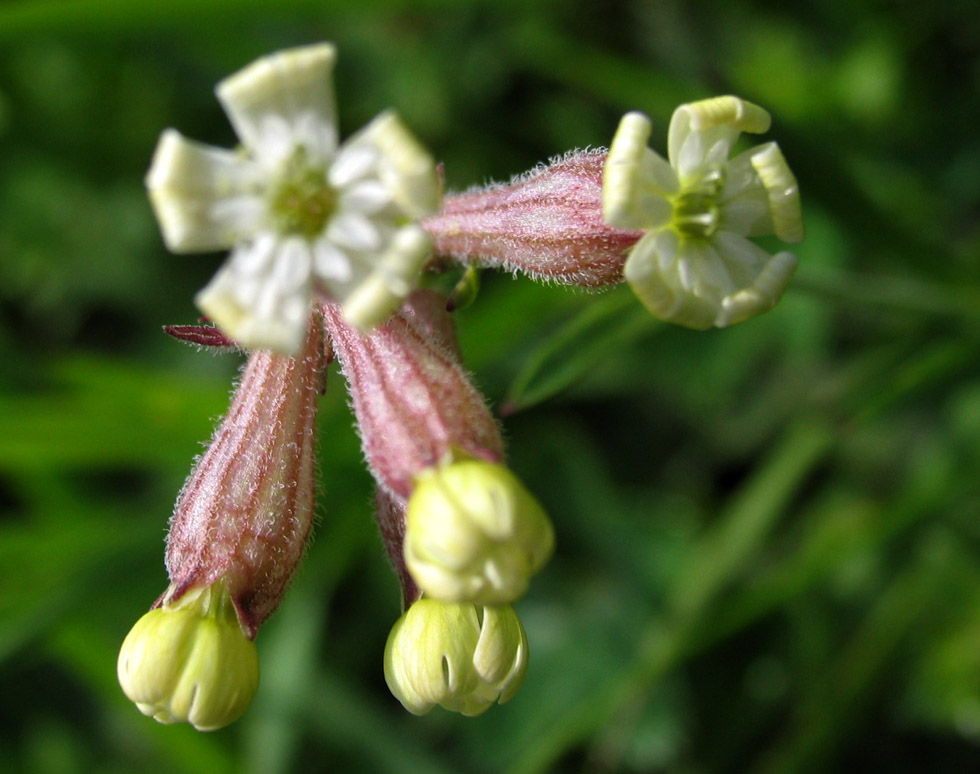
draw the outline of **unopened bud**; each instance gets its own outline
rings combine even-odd
[[[386,646],[384,660],[385,679],[391,691],[407,710],[417,715],[425,714],[437,705],[471,717],[482,714],[495,702],[504,703],[513,697],[523,681],[527,666],[528,650],[527,637],[512,606],[482,607],[469,604],[454,604],[423,598],[412,605],[393,627]]]
[[[427,469],[417,477],[415,488],[408,502],[405,544],[405,560],[412,577],[426,596],[446,601],[503,604],[514,601],[526,591],[530,577],[544,565],[553,551],[554,535],[550,521],[538,502],[506,467],[474,459],[460,459],[450,464]]]
[[[255,696],[259,677],[258,658],[254,644],[241,629],[233,604],[222,581],[190,592],[178,599],[148,612],[137,622],[124,641],[118,659],[118,679],[125,693],[143,713],[162,723],[188,722],[200,731],[216,730],[233,722],[244,713]]]

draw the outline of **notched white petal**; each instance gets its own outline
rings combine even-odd
[[[431,240],[423,229],[414,223],[399,228],[373,267],[370,275],[342,300],[342,311],[345,318],[350,324],[361,330],[366,330],[386,320],[396,309],[415,286],[422,267],[431,254]]]
[[[773,226],[776,236],[785,242],[794,243],[801,241],[804,234],[798,184],[777,144],[773,142],[761,146],[751,157],[752,166],[756,171],[768,195]]]
[[[660,319],[698,329],[705,329],[711,327],[717,312],[710,301],[699,297],[684,285],[693,288],[694,277],[691,273],[684,282],[685,272],[696,272],[697,266],[691,263],[692,256],[670,231],[665,229],[657,233],[647,233],[632,249],[624,267],[624,276],[637,296],[652,313]]]
[[[235,342],[248,349],[267,349],[292,356],[298,352],[304,340],[312,293],[310,274],[311,255],[305,243],[297,238],[278,245],[275,253],[262,268],[252,273],[242,271],[242,264],[261,265],[252,255],[239,259],[239,253],[252,248],[244,247],[236,250],[207,286],[198,293],[195,300],[201,311],[216,323]]]
[[[364,215],[354,212],[342,212],[333,217],[328,226],[326,234],[327,238],[341,247],[356,251],[375,251],[381,246],[381,238],[377,228],[371,220]]]
[[[165,242],[169,250],[177,253],[224,249],[230,247],[247,231],[247,216],[261,207],[258,171],[251,162],[237,154],[191,141],[171,128],[161,134],[145,183]]]
[[[702,135],[702,148],[707,152],[720,140],[726,143],[729,150],[740,132],[759,133],[767,131],[771,123],[771,119],[767,111],[740,98],[728,95],[689,103],[679,106],[672,116],[668,132],[668,159],[677,166],[682,177],[686,177],[685,164],[680,163],[682,151],[692,134]],[[689,154],[685,161],[690,164],[692,160]]]
[[[672,206],[667,198],[678,190],[677,176],[666,161],[646,146],[652,128],[649,120],[643,113],[634,112],[624,115],[613,139],[603,172],[603,217],[607,223],[618,228],[635,229],[653,229],[669,220]]]
[[[347,254],[326,238],[320,238],[313,245],[314,272],[317,278],[326,282],[346,283],[351,279],[352,275],[351,261]]]
[[[389,191],[393,200],[406,216],[413,218],[421,218],[436,212],[441,205],[440,187],[433,159],[392,110],[378,116],[348,142],[353,147],[364,145],[374,148],[378,153],[377,172],[379,180]]]
[[[283,51],[262,58],[217,84],[216,93],[240,139],[247,148],[263,161],[273,162],[281,160],[283,149],[281,126],[269,121],[270,117],[280,117],[285,120],[290,136],[302,140],[311,145],[307,150],[324,158],[336,147],[336,123],[332,76],[336,55],[334,45],[322,43]]]
[[[763,268],[752,285],[728,296],[722,302],[722,307],[714,324],[718,327],[725,327],[738,323],[767,311],[778,302],[789,283],[796,269],[798,262],[795,256],[788,252],[780,252],[773,256]]]

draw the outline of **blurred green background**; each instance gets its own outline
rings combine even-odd
[[[980,771],[980,36],[980,15],[973,0],[926,3],[821,0],[782,8],[756,0],[392,0],[168,0],[25,0],[0,3],[0,750],[3,772],[645,772]],[[490,275],[476,304],[457,315],[467,363],[494,404],[518,409],[504,421],[513,467],[550,510],[559,536],[556,556],[518,606],[533,648],[527,683],[511,703],[472,720],[437,710],[420,720],[407,714],[385,689],[380,663],[387,631],[399,613],[399,595],[371,519],[370,491],[339,377],[333,374],[321,415],[321,521],[291,594],[258,638],[264,680],[252,710],[232,728],[206,735],[145,719],[122,695],[115,678],[116,650],[129,628],[167,584],[161,556],[167,518],[184,477],[225,407],[240,357],[200,354],[162,335],[161,324],[194,321],[193,298],[222,256],[169,256],[162,246],[141,183],[159,133],[166,125],[218,146],[235,141],[211,90],[219,79],[271,50],[325,39],[340,47],[336,80],[344,135],[392,105],[441,161],[451,189],[510,176],[569,148],[607,144],[623,111],[641,108],[655,119],[655,144],[663,149],[667,121],[677,103],[731,91],[770,109],[777,138],[802,185],[807,230],[797,279],[776,311],[727,331],[696,332],[655,324],[623,289],[596,296]]]

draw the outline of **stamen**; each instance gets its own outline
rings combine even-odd
[[[321,233],[337,208],[337,193],[327,180],[325,168],[310,164],[305,147],[299,146],[285,163],[278,188],[273,192],[270,203],[270,210],[276,227],[282,234],[292,234],[311,239]]]
[[[713,168],[700,177],[695,184],[686,186],[672,199],[673,209],[672,225],[677,234],[684,240],[701,240],[710,239],[718,229],[721,220],[720,195],[724,187],[725,177],[723,168]]]

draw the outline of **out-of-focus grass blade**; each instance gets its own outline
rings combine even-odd
[[[792,283],[796,289],[824,297],[836,302],[865,306],[873,306],[945,318],[958,319],[975,324],[980,321],[980,288],[946,287],[926,282],[920,278],[906,279],[897,276],[865,275],[836,271],[832,273],[801,270]]]
[[[681,618],[698,614],[740,569],[765,540],[778,517],[784,512],[788,501],[831,446],[834,437],[829,427],[818,421],[803,420],[789,430],[783,439],[760,465],[757,472],[731,500],[727,512],[722,515],[716,527],[702,539],[701,546],[692,558],[689,568],[682,573],[672,594],[674,611]]]
[[[378,772],[395,771],[406,774],[449,774],[453,769],[443,763],[441,757],[430,752],[424,739],[408,725],[397,728],[392,726],[390,717],[371,701],[361,687],[351,687],[337,674],[322,672],[311,679],[309,695],[314,698],[305,709],[316,733],[337,743],[346,742],[350,749],[370,759]],[[420,721],[409,721],[415,725]]]
[[[376,549],[377,536],[373,525],[367,518],[350,518],[353,514],[335,514],[318,532],[317,542],[280,608],[264,630],[259,647],[262,661],[262,684],[254,705],[242,721],[245,726],[243,754],[238,770],[258,774],[279,774],[295,770],[304,733],[308,733],[304,708],[313,705],[322,698],[313,692],[310,675],[318,671],[319,646],[327,628],[329,607],[338,583],[343,579],[355,557],[364,549]],[[322,545],[330,550],[317,550]]]
[[[881,592],[856,633],[829,666],[823,680],[814,680],[812,691],[799,702],[791,728],[783,739],[772,746],[758,767],[752,769],[763,774],[787,774],[824,769],[819,763],[831,757],[845,735],[857,732],[853,723],[863,696],[873,690],[874,684],[901,645],[917,630],[921,632],[930,610],[938,614],[955,578],[961,574],[961,562],[971,560],[960,555],[951,535],[936,529],[920,545],[920,555]]]
[[[0,393],[0,467],[7,470],[49,470],[67,466],[96,467],[102,465],[165,465],[187,457],[187,450],[207,438],[213,417],[219,416],[227,406],[227,393],[204,381],[96,356],[79,356],[52,366],[45,389],[29,393]]]
[[[204,3],[194,0],[171,0],[167,3],[135,2],[128,0],[47,0],[40,2],[26,1],[0,5],[0,39],[16,39],[31,33],[61,31],[104,33],[116,30],[140,30],[146,25],[178,27],[231,18],[249,18],[262,11],[295,12],[306,10],[321,11],[332,6],[342,10],[348,6],[345,0],[210,0]],[[390,0],[361,0],[359,7],[365,10],[373,6],[388,9],[400,7],[413,9],[423,5],[438,7],[452,5],[454,0],[401,0],[397,3]],[[518,0],[507,0],[503,3],[497,5],[519,6]]]
[[[790,428],[742,489],[731,499],[729,507],[714,529],[703,538],[690,563],[691,568],[680,573],[678,583],[672,594],[673,606],[671,613],[652,621],[637,641],[634,658],[583,702],[580,709],[569,713],[531,745],[511,770],[515,774],[527,774],[547,770],[570,747],[600,730],[621,711],[635,705],[667,671],[686,655],[694,631],[719,591],[736,575],[764,539],[789,500],[830,447],[832,436],[827,427],[808,418]]]
[[[589,373],[601,367],[601,363],[615,350],[655,331],[658,325],[627,288],[620,288],[591,303],[574,319],[540,346],[526,360],[524,366],[514,379],[507,393],[501,412],[506,415],[528,408],[551,398],[585,378]]]

